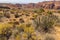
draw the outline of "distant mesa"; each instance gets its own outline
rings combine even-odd
[[[0,8],[5,9],[10,9],[10,8],[5,6],[4,8],[4,6],[0,6]]]
[[[7,4],[9,3],[3,4],[5,3],[1,4],[0,3],[0,8],[8,8],[6,9],[15,8],[25,8],[23,9],[28,8],[39,8],[52,9],[60,9],[60,1],[54,1],[56,2],[52,1],[43,1],[45,2],[34,3],[22,4]],[[4,6],[1,6],[2,5]]]

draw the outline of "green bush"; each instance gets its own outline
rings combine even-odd
[[[52,12],[50,11],[46,12],[49,14],[52,14]]]
[[[51,33],[54,29],[53,25],[56,23],[57,17],[54,15],[46,15],[42,16],[39,16],[33,21],[36,26],[35,25],[36,29],[36,30],[47,33]]]

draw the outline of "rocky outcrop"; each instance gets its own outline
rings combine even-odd
[[[20,7],[29,8],[40,8],[51,9],[60,9],[60,1],[54,1],[56,2],[50,1],[43,1],[45,2],[34,3],[24,4],[26,5],[21,4],[24,5]]]
[[[50,1],[45,1],[43,2],[35,3],[23,4],[6,4],[2,3],[4,4],[0,3],[0,7],[2,5],[3,6],[7,6],[11,8],[25,8],[23,9],[28,8],[33,8],[31,9],[35,8],[39,8],[52,9],[60,9],[60,1],[54,1],[56,2]]]

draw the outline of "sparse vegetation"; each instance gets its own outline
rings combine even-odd
[[[4,21],[2,22],[0,22],[0,40],[42,40],[42,35],[41,34],[45,35],[46,34],[50,34],[54,32],[56,29],[55,28],[55,24],[56,26],[59,21],[58,17],[59,19],[59,17],[53,14],[55,13],[49,10],[48,11],[47,13],[46,10],[45,10],[42,8],[38,9],[34,10],[36,9],[30,10],[32,9],[28,10],[30,9],[13,9],[15,8],[11,9],[7,10],[9,9],[4,10],[6,9],[0,9],[0,11],[2,11],[0,14],[0,21]],[[56,40],[50,37],[47,37],[43,40]],[[59,23],[59,25],[60,25],[60,24]],[[43,34],[43,33],[44,33],[44,34]]]
[[[50,36],[48,36],[43,40],[54,40],[56,39]]]
[[[52,14],[51,13],[50,11],[48,16],[48,14],[46,15],[39,16],[41,15],[39,15],[34,21],[35,26],[36,24],[36,28],[37,30],[47,33],[45,32],[49,32],[49,33],[53,31],[54,30],[51,30],[55,28],[53,27],[56,22],[56,20],[58,20],[56,16]]]

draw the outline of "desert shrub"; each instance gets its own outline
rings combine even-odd
[[[10,14],[15,14],[13,10],[9,11],[12,13]]]
[[[29,16],[31,16],[27,13],[24,15]]]
[[[16,37],[16,40],[20,40],[21,38],[20,34],[19,36],[18,34]]]
[[[25,32],[29,34],[33,33],[34,32],[34,28],[35,27],[31,26],[32,25],[28,23],[28,25],[27,23],[25,29],[24,27],[24,32]]]
[[[0,13],[0,18],[2,18],[4,16],[3,13]]]
[[[19,23],[20,22],[16,21],[12,24],[19,25]]]
[[[53,26],[56,22],[57,17],[56,16],[51,14],[52,15],[48,15],[40,16],[40,15],[33,21],[37,30],[40,31],[47,33],[51,33],[51,31],[55,29],[54,28]]]
[[[27,38],[28,37],[27,33],[24,32],[22,35],[22,37]]]
[[[33,40],[37,40],[37,36],[35,35],[32,36],[31,34],[32,37],[30,38]]]
[[[16,25],[18,26],[16,27],[19,33],[24,32],[25,26],[26,28],[25,24],[18,24],[20,25]]]
[[[0,34],[3,36],[8,37],[6,38],[10,37],[11,33],[12,33],[11,30],[11,25],[9,24],[0,24]]]
[[[3,36],[2,38],[2,34],[0,34],[0,40],[7,40],[7,38]]]
[[[18,26],[17,28],[19,32],[19,33],[24,32],[24,28],[22,26]]]
[[[57,12],[60,13],[60,11]]]
[[[46,11],[42,8],[34,10],[35,13],[41,13]]]
[[[40,8],[39,11],[41,13],[46,11],[42,8]]]
[[[2,18],[4,17],[3,13],[0,13],[0,22],[2,22]]]
[[[6,37],[7,39],[8,40],[12,34],[11,30],[9,28],[5,28],[7,29],[2,30],[2,35]]]
[[[17,12],[15,15],[15,18],[21,17],[20,16]]]
[[[28,23],[27,22],[26,27],[31,27],[31,25],[32,24]]]
[[[28,38],[27,36],[28,40],[30,40],[31,39],[32,40],[32,36],[31,34],[28,34]]]
[[[47,38],[46,36],[44,40],[54,40],[56,39],[50,36],[47,36]]]
[[[34,20],[34,18],[30,18],[30,20]]]
[[[35,13],[37,13],[37,10],[32,11]]]
[[[52,12],[50,11],[46,12],[49,14],[52,14]]]
[[[8,40],[12,34],[11,28],[10,24],[0,24],[0,38],[3,40]]]
[[[4,13],[4,17],[9,18],[10,18],[10,14],[8,13]]]
[[[24,21],[22,18],[20,19],[19,20],[20,23],[24,23]]]

